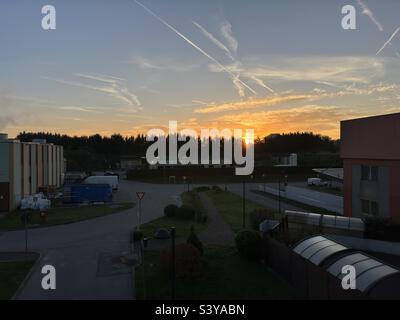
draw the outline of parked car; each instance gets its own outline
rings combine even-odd
[[[318,178],[308,178],[307,182],[308,186],[326,186],[329,184],[326,181],[322,181],[322,179]]]
[[[81,183],[86,184],[108,184],[114,190],[118,190],[118,177],[116,176],[89,176]]]
[[[106,171],[108,172],[105,172],[104,176],[114,176],[118,177],[119,180],[119,174],[115,172],[110,171]]]

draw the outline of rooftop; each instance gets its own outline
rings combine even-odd
[[[341,121],[341,152],[342,158],[350,159],[395,160],[400,160],[400,148],[397,147],[400,140],[400,113],[391,114],[357,119]]]

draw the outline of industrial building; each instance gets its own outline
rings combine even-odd
[[[9,212],[15,210],[20,204],[22,198],[37,193],[39,188],[44,187],[59,187],[63,184],[64,168],[64,160],[63,147],[51,144],[47,144],[45,140],[35,140],[29,143],[21,142],[14,139],[9,139],[7,134],[0,134],[0,212]]]
[[[344,212],[346,216],[360,217],[373,216],[392,219],[395,223],[400,223],[400,150],[399,146],[400,140],[400,113],[344,121],[341,122],[341,154],[344,164]]]

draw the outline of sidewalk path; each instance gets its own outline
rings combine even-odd
[[[235,246],[235,234],[231,228],[223,219],[214,205],[211,199],[202,191],[199,196],[203,204],[204,208],[208,215],[208,225],[207,229],[202,232],[199,236],[200,240],[208,245]]]

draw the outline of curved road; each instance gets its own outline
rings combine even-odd
[[[129,233],[138,221],[137,214],[138,206],[120,213],[72,224],[29,230],[28,234],[29,242],[29,251],[41,253],[41,257],[30,276],[17,295],[16,299],[75,299],[79,300],[88,299],[133,299],[133,284],[129,269],[121,264],[116,265],[112,263],[112,257],[122,256],[129,253]],[[142,202],[142,224],[162,216],[164,207],[168,204],[179,202],[181,192],[185,191],[186,186],[179,184],[163,185],[120,180],[119,190],[114,197],[115,202],[137,202],[136,192],[142,191],[147,193]],[[24,231],[0,233],[0,252],[20,252],[25,250],[25,235]],[[42,277],[41,270],[44,265],[53,265],[56,269],[56,290],[47,291],[42,289],[41,285]],[[257,189],[256,185],[246,184],[246,194],[247,198],[272,209],[277,208],[277,201],[250,192],[251,189]],[[242,184],[227,184],[228,190],[242,197]],[[282,203],[282,209],[298,209]]]
[[[123,255],[129,252],[129,232],[137,223],[137,207],[120,213],[72,224],[29,230],[28,235],[28,241],[29,251],[41,252],[41,258],[34,268],[33,272],[18,294],[17,299],[133,299],[132,280],[127,268],[115,268],[110,262],[110,257]],[[120,189],[115,197],[115,201],[131,201],[137,202],[136,191],[146,191],[142,204],[142,223],[146,222],[162,216],[165,205],[176,201],[183,189],[183,185],[158,185],[120,180]],[[25,235],[24,231],[0,233],[0,252],[20,252],[25,250]],[[43,275],[41,273],[42,265],[53,265],[56,269],[56,290],[47,291],[42,289],[41,284]]]

